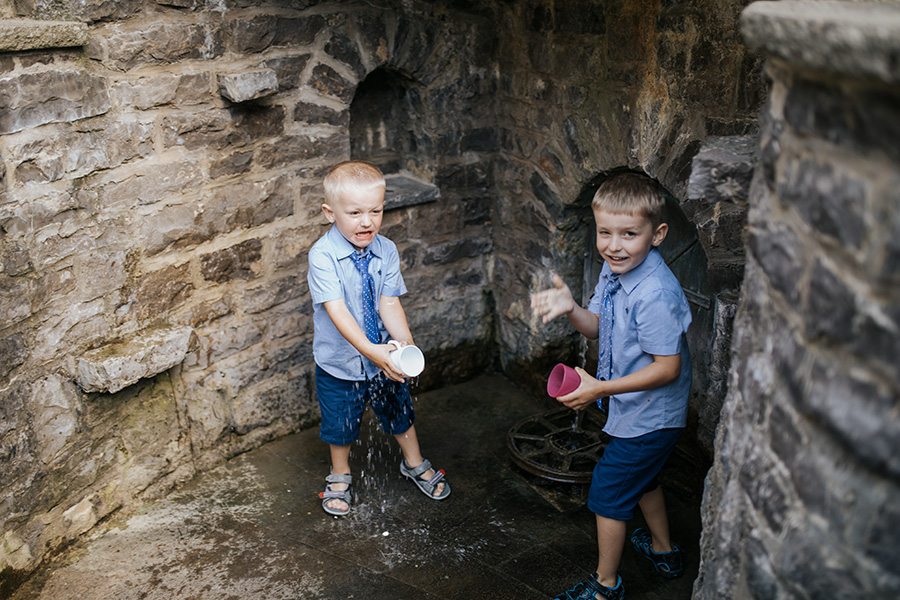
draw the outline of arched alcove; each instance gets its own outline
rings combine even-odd
[[[368,161],[376,165],[384,172],[387,182],[386,209],[434,201],[440,194],[433,184],[435,168],[434,145],[425,128],[426,116],[422,86],[412,79],[395,70],[380,68],[371,72],[359,85],[350,107],[350,138],[352,159]]]

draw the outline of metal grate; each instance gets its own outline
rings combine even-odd
[[[524,419],[511,428],[507,436],[507,447],[514,462],[523,469],[542,478],[558,482],[573,483],[590,483],[594,466],[602,455],[609,438],[602,431],[606,418],[600,411],[590,409],[574,412],[566,407]]]

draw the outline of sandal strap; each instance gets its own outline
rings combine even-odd
[[[408,468],[409,473],[418,478],[421,474],[427,471],[432,468],[429,459],[423,459],[422,463],[418,466],[414,468],[408,466],[408,463],[406,463]]]
[[[341,483],[352,484],[352,474],[336,474],[332,473],[325,477],[326,482],[333,483]]]
[[[319,497],[323,499],[328,498],[339,498],[344,499],[349,496],[349,489],[345,490],[337,491],[328,489],[328,490],[318,493]]]
[[[444,470],[442,469],[437,471],[433,477],[428,481],[428,485],[434,487],[440,480],[444,478],[445,474]]]

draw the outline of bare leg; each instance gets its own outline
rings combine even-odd
[[[351,472],[349,461],[351,446],[349,445],[341,446],[329,445],[332,466],[331,471],[335,474],[350,474]],[[330,508],[341,511],[347,510],[350,506],[343,500],[338,498],[334,498],[325,503]],[[348,488],[348,484],[342,483],[333,483],[330,488],[335,491],[343,491]]]
[[[601,585],[612,588],[616,586],[618,579],[618,570],[623,550],[626,534],[626,523],[624,522],[596,515],[599,554],[597,567],[598,581]]]
[[[638,503],[649,528],[652,538],[653,551],[661,553],[672,551],[669,525],[667,517],[663,492],[661,486],[645,494]]]
[[[414,468],[420,465],[423,461],[416,432],[413,425],[405,432],[394,436],[398,443],[408,466]],[[439,482],[434,489],[433,496],[437,497],[441,495],[445,485],[443,482]],[[421,478],[428,480],[435,475],[434,471],[430,469],[421,475]]]

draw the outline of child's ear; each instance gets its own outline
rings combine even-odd
[[[654,247],[658,247],[662,243],[666,237],[668,232],[668,223],[661,223],[657,228],[653,235],[652,244]]]
[[[332,209],[327,203],[322,203],[321,208],[327,219],[330,223],[335,223],[335,218],[334,212]]]

